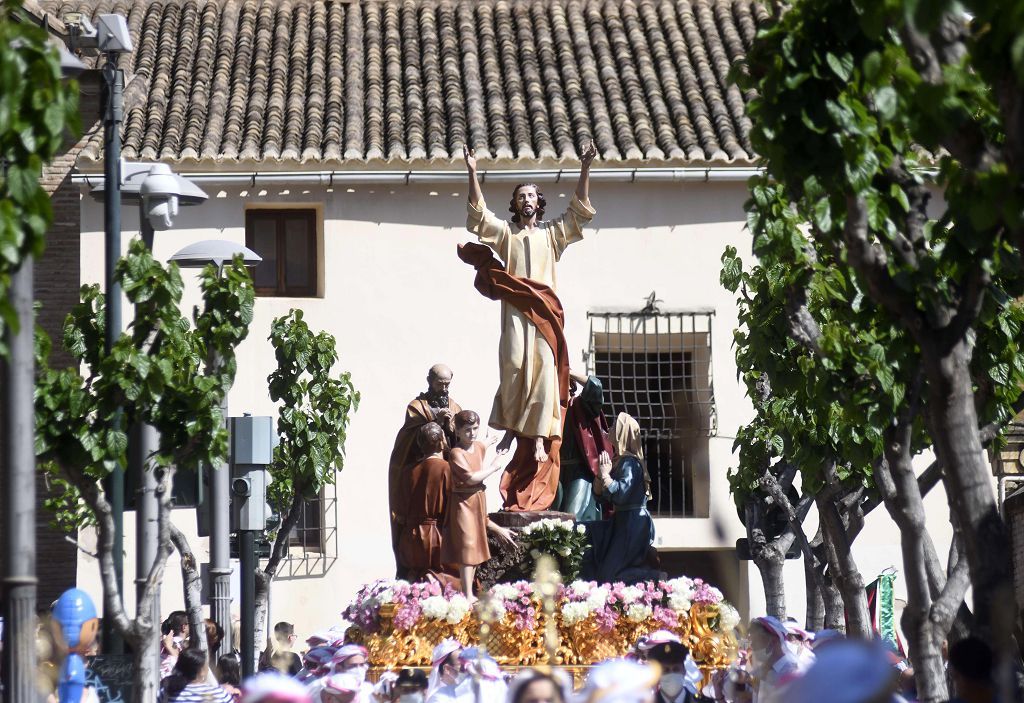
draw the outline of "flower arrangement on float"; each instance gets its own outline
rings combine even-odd
[[[403,580],[381,579],[362,587],[341,615],[353,624],[352,634],[367,647],[372,662],[388,666],[429,664],[432,647],[446,637],[465,639],[477,627],[472,617],[470,601],[460,592],[450,586],[433,582],[411,583]]]
[[[548,620],[535,584],[525,581],[494,585],[473,607],[459,591],[433,583],[411,583],[394,580],[380,580],[362,587],[343,614],[353,625],[349,638],[367,645],[373,665],[389,667],[426,665],[433,645],[451,636],[468,645],[480,643],[481,632],[487,649],[500,661],[528,664],[545,661],[544,630]],[[558,657],[561,664],[582,665],[626,654],[640,637],[658,630],[672,630],[688,645],[697,664],[707,671],[725,664],[735,647],[733,630],[739,623],[739,612],[725,601],[720,590],[701,580],[681,577],[664,581],[649,581],[633,584],[574,581],[558,589],[553,615],[559,636]]]
[[[543,519],[526,525],[517,535],[518,541],[523,545],[535,564],[542,554],[548,554],[556,560],[559,571],[566,580],[574,580],[578,575],[582,566],[584,553],[590,544],[584,526],[570,520],[554,519]]]

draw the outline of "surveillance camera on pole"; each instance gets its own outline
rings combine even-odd
[[[140,193],[142,200],[142,213],[148,221],[154,231],[163,231],[169,229],[178,213],[179,205],[179,193],[178,182],[167,164],[155,163],[150,168],[149,173],[141,184]]]
[[[115,14],[102,14],[97,17],[97,23],[95,27],[84,13],[66,13],[62,19],[69,28],[74,47],[82,49],[97,49],[104,53],[111,54],[130,53],[134,49],[126,19],[123,15]]]

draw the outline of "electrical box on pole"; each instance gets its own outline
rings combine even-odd
[[[232,448],[230,481],[231,503],[231,531],[238,531],[240,550],[241,621],[239,650],[241,654],[241,674],[245,679],[255,673],[256,636],[255,631],[255,581],[258,564],[255,552],[255,540],[266,528],[271,512],[266,502],[269,475],[266,467],[272,462],[276,436],[271,416],[246,416],[230,418]]]
[[[266,468],[272,461],[276,437],[273,425],[273,418],[266,416],[255,416],[231,417],[232,458],[231,465],[231,531],[250,530],[263,532],[272,513],[266,502],[266,494],[270,479]]]

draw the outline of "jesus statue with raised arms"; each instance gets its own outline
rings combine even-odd
[[[583,229],[595,215],[589,199],[590,168],[597,150],[591,142],[581,152],[581,169],[575,192],[565,213],[556,219],[544,220],[546,201],[536,183],[519,184],[514,188],[510,205],[511,221],[503,220],[486,207],[477,175],[475,151],[464,145],[464,156],[468,174],[467,229],[500,258],[508,274],[556,289],[556,265],[567,246],[583,239]],[[507,452],[513,439],[530,444],[534,471],[551,462],[552,443],[561,439],[563,420],[558,371],[554,351],[532,322],[519,309],[503,300],[501,307],[501,334],[499,346],[500,380],[488,423],[493,428],[506,431],[498,447],[498,452]],[[529,505],[506,496],[505,509],[522,510],[548,509],[559,479],[556,459],[550,499],[545,506],[546,489],[526,500]],[[515,458],[507,470],[511,474],[517,470]],[[551,476],[544,477],[549,485]]]

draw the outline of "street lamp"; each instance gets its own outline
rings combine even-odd
[[[117,185],[120,203],[138,204],[141,236],[148,248],[153,249],[154,230],[165,230],[170,228],[181,207],[199,205],[207,200],[208,195],[192,182],[173,172],[168,165],[161,163],[141,163],[121,161],[118,168],[122,180]],[[129,472],[137,491],[136,508],[136,603],[140,602],[145,589],[145,582],[158,553],[158,509],[156,495],[156,478],[145,466],[146,459],[158,449],[159,437],[154,427],[144,424],[137,424],[130,429],[129,446]],[[121,477],[122,509],[115,512],[115,535],[123,535],[123,477]],[[106,202],[108,186],[105,181],[91,191],[92,197]],[[121,300],[119,295],[108,297],[107,310],[116,310],[116,318],[120,319]],[[159,620],[159,599],[153,602],[152,619]]]
[[[97,49],[106,56],[102,72],[104,83],[104,204],[106,317],[105,326],[105,352],[109,354],[122,330],[120,302],[121,290],[114,278],[114,269],[121,252],[120,154],[121,150],[121,123],[123,119],[124,73],[117,65],[120,55],[132,52],[133,46],[125,16],[116,14],[98,15],[96,28],[91,24],[87,16],[77,15],[66,19],[73,48]],[[122,467],[115,467],[108,480],[110,505],[115,519],[113,555],[116,582],[119,592],[123,592],[123,539],[124,475]],[[124,643],[113,626],[113,618],[105,617],[103,621],[103,648],[106,653],[119,654],[124,652]]]
[[[229,545],[230,521],[230,468],[225,460],[211,467],[210,486],[210,550],[211,618],[220,625],[224,634],[216,657],[232,651],[232,640],[230,577],[231,572]],[[211,263],[221,272],[225,263],[233,260],[236,255],[241,255],[246,266],[254,266],[262,261],[261,257],[245,246],[226,240],[204,240],[189,245],[172,255],[169,260],[184,268],[203,268]],[[226,424],[228,420],[228,403],[226,393],[221,402],[222,416]],[[211,367],[216,368],[220,366],[219,356],[211,359]]]

